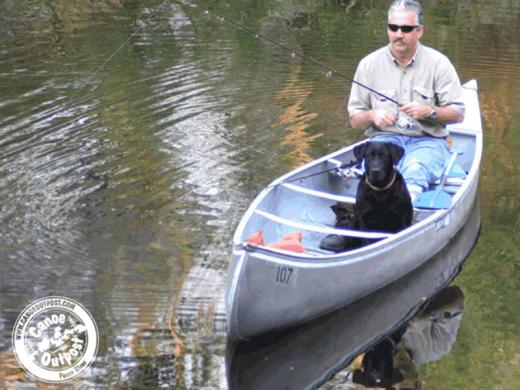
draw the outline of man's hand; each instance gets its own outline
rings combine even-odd
[[[396,122],[396,117],[388,112],[384,110],[381,109],[371,110],[372,116],[372,121],[374,125],[381,129],[394,125]]]
[[[351,126],[356,129],[365,129],[372,125],[376,126],[377,128],[384,129],[395,124],[397,120],[395,116],[387,111],[382,109],[375,109],[358,113],[352,116],[350,119]]]
[[[399,109],[406,114],[414,119],[418,120],[422,120],[426,119],[430,117],[432,111],[432,107],[428,105],[423,105],[419,103],[415,102],[411,102],[404,105]]]

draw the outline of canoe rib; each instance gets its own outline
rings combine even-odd
[[[302,187],[289,183],[284,183],[283,185],[284,187],[296,192],[303,193],[309,195],[326,199],[333,200],[339,202],[353,204],[355,203],[355,198],[351,196],[334,195],[334,194],[324,192],[310,189]]]
[[[393,236],[393,234],[389,233],[357,231],[345,229],[338,229],[324,226],[312,225],[286,219],[262,210],[256,209],[254,213],[277,223],[292,227],[297,229],[301,229],[318,233],[327,234],[333,234],[351,237],[373,239],[383,239]]]

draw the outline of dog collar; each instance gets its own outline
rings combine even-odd
[[[395,182],[397,175],[395,169],[393,172],[393,176],[389,183],[386,186],[382,187],[378,187],[372,184],[368,179],[368,177],[365,177],[365,183],[373,190],[378,192],[382,192],[388,190]]]

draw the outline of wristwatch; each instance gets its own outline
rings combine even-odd
[[[432,109],[428,118],[429,119],[435,121],[437,120],[437,113],[435,109],[436,108],[432,108]]]

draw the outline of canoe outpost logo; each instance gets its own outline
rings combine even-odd
[[[15,324],[12,336],[13,348],[19,364],[33,377],[44,382],[56,383],[68,381],[81,374],[93,361],[97,352],[99,338],[96,324],[92,316],[80,303],[68,298],[57,296],[53,296],[40,299],[32,303],[21,312]]]

